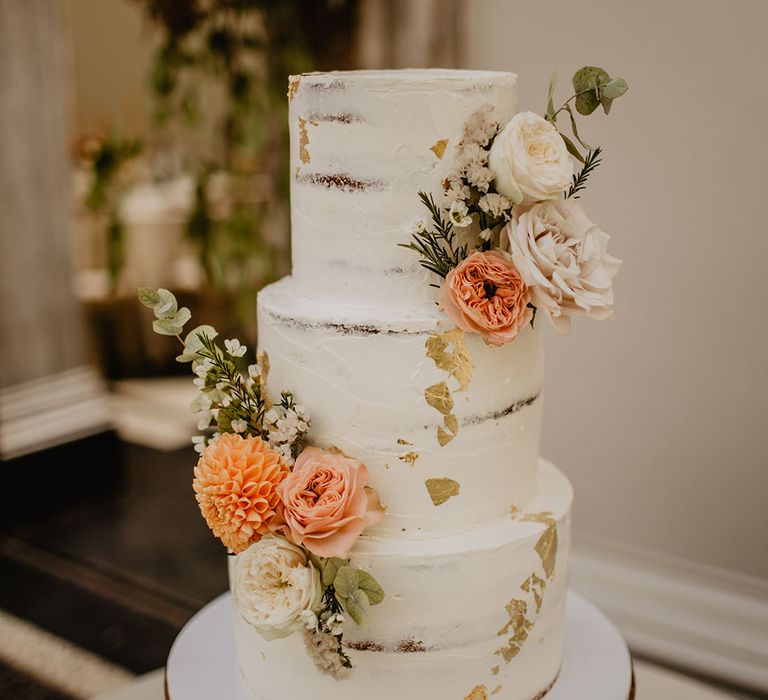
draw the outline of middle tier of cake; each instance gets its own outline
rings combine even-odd
[[[508,518],[511,507],[525,503],[534,494],[542,417],[543,354],[538,333],[529,327],[512,343],[496,348],[487,346],[478,336],[455,330],[434,305],[370,307],[318,297],[289,277],[264,289],[259,296],[259,348],[269,356],[271,391],[291,390],[311,414],[313,442],[322,447],[335,447],[367,464],[370,484],[378,490],[388,513],[382,524],[370,530],[370,535],[409,539],[433,537],[458,532]]]

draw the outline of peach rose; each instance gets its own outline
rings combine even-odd
[[[506,255],[498,251],[474,252],[449,273],[439,291],[438,298],[440,307],[458,327],[466,331],[480,334],[488,345],[498,346],[511,342],[532,319],[533,311],[529,307],[530,293],[515,265]]]
[[[209,444],[201,456],[194,471],[193,487],[201,512],[214,535],[235,553],[239,553],[271,531],[279,519],[280,503],[276,488],[288,474],[288,469],[280,456],[258,437],[242,437],[236,434],[226,433],[213,443]]]
[[[365,465],[338,452],[327,451],[309,446],[297,458],[293,470],[278,487],[278,493],[283,503],[285,523],[294,542],[305,547],[317,556],[346,558],[355,541],[364,529],[381,521],[384,513],[377,494],[367,487],[367,469]]]

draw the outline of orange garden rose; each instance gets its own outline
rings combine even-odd
[[[259,438],[226,433],[204,450],[194,471],[193,487],[201,511],[208,525],[216,536],[235,553],[240,553],[271,530],[279,513],[280,500],[276,488],[286,477],[288,470],[281,457]]]
[[[519,272],[511,260],[500,251],[474,252],[449,273],[439,291],[438,299],[440,307],[458,327],[466,331],[480,334],[489,345],[500,346],[513,340],[517,335],[532,319],[533,313],[529,307],[530,293]]]
[[[375,492],[367,487],[367,467],[360,461],[347,457],[340,453],[310,447],[303,450],[297,459],[292,471],[278,487],[278,492],[283,502],[285,523],[294,542],[305,547],[317,556],[346,558],[353,544],[364,529],[381,521],[384,515],[384,511]]]

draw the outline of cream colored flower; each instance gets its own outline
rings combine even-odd
[[[540,312],[545,313],[559,334],[567,334],[570,329],[570,317],[581,313],[600,320],[611,317],[613,298],[612,282],[622,262],[606,253],[610,236],[602,231],[588,218],[579,204],[570,198],[534,205],[506,227],[502,236],[502,243],[507,242],[513,261],[531,292],[532,302]]]
[[[554,126],[539,115],[529,112],[522,112],[515,115],[496,137],[491,148],[488,162],[495,179],[495,189],[516,204],[523,201],[536,202],[560,198],[571,182],[573,174],[573,163],[562,139]]]
[[[312,611],[320,606],[322,589],[319,573],[309,561],[304,550],[280,537],[267,535],[236,557],[233,590],[236,606],[243,618],[268,640],[284,637],[306,625],[305,611]]]

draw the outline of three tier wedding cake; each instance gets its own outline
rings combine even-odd
[[[229,550],[239,667],[249,689],[257,700],[389,698],[530,700],[543,697],[556,681],[561,664],[572,490],[561,470],[539,457],[544,378],[541,325],[550,322],[563,332],[576,314],[608,318],[612,301],[611,281],[620,263],[606,252],[608,236],[589,220],[576,200],[601,155],[578,137],[559,133],[556,120],[562,112],[588,114],[601,104],[606,112],[627,84],[589,66],[574,76],[574,96],[555,111],[552,82],[546,116],[516,112],[517,77],[510,73],[435,70],[369,71],[307,74],[290,78],[292,275],[260,292],[258,362],[241,369],[245,348],[233,338],[218,346],[214,329],[203,325],[186,334],[181,361],[191,361],[200,393],[194,407],[201,418],[194,486],[203,516]],[[189,317],[168,291],[143,289],[142,301],[155,310],[157,332],[178,336]]]

